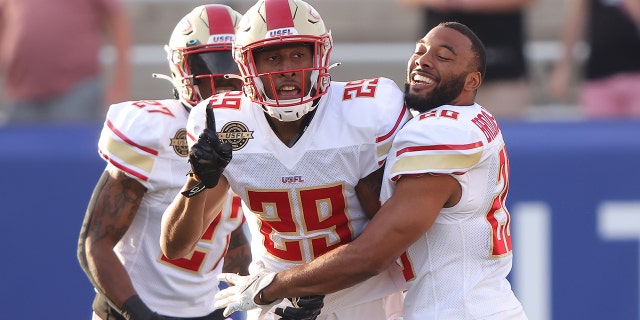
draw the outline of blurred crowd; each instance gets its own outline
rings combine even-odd
[[[581,119],[623,118],[640,117],[640,0],[397,0],[387,5],[415,16],[416,24],[406,23],[407,40],[416,38],[429,28],[443,20],[457,20],[471,26],[487,45],[489,68],[477,100],[500,118],[511,119],[569,117]],[[144,25],[148,22],[159,23],[163,20],[146,14],[140,8],[155,6],[155,15],[171,15],[171,5],[178,5],[181,1],[156,3],[140,1],[102,0],[0,0],[0,124],[52,122],[56,123],[101,122],[109,105],[120,101],[157,96],[144,91],[152,85],[166,90],[168,99],[172,95],[166,84],[151,78],[151,72],[166,73],[164,56],[151,58],[159,62],[155,70],[133,58],[134,47],[144,44],[162,45],[167,41],[147,32],[155,30]],[[352,28],[351,33],[368,32],[360,24],[384,22],[385,12],[368,7],[361,10],[373,16]],[[346,28],[348,21],[330,24],[335,34],[346,34],[339,28]],[[325,10],[327,22],[342,16],[338,13]],[[399,42],[391,37],[381,37],[376,43]],[[398,56],[398,70],[403,70],[406,57]],[[395,28],[401,31],[402,21],[393,21]],[[105,59],[105,48],[110,48],[111,59]],[[131,79],[140,79],[149,85],[138,85]],[[253,1],[246,0],[240,6],[248,7]],[[158,11],[158,6],[167,6],[167,12]],[[158,29],[157,34],[166,35],[168,31]],[[318,1],[317,6],[329,5]],[[360,78],[355,74],[348,79]]]

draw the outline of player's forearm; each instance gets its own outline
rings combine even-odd
[[[247,238],[244,233],[242,225],[240,227],[231,233],[230,242],[229,240],[228,250],[224,257],[223,272],[230,273],[234,273],[242,275],[249,275],[249,268],[252,258],[250,245]]]
[[[281,298],[328,294],[353,286],[387,270],[407,248],[421,236],[432,224],[446,199],[450,189],[457,185],[457,180],[447,176],[434,177],[426,175],[420,178],[407,180],[403,179],[397,182],[396,196],[390,198],[356,239],[329,252],[302,266],[279,272],[271,284],[263,290],[262,301],[270,301]],[[418,187],[426,179],[433,180],[433,186],[444,186],[441,191],[428,190],[435,195],[426,198],[422,193],[424,189]],[[425,203],[431,203],[429,209],[416,214],[415,208],[428,207]]]
[[[190,198],[186,198],[182,194],[178,193],[171,204],[165,210],[162,218],[160,246],[164,254],[171,259],[181,258],[189,254],[193,249],[200,238],[204,229],[204,214],[207,192],[206,190]],[[186,190],[194,186],[198,183],[197,179],[189,178],[187,182],[181,191]]]
[[[134,220],[147,189],[136,180],[128,177],[125,173],[109,165],[103,173],[95,188],[86,212],[82,230],[79,239],[78,257],[83,270],[93,285],[104,294],[114,303],[119,306],[135,292],[129,276],[127,272],[114,252],[114,248],[126,233]]]
[[[328,294],[351,287],[376,275],[383,271],[388,265],[377,264],[374,260],[355,252],[346,245],[333,250],[309,263],[302,266],[279,272],[271,284],[263,290],[263,301],[270,301],[281,298]]]
[[[119,307],[130,297],[136,293],[129,276],[127,272],[113,251],[112,246],[106,246],[95,245],[90,247],[87,253],[88,261],[89,271],[97,289],[107,296],[107,298]]]

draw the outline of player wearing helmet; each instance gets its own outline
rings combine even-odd
[[[281,17],[276,15],[279,9],[277,1],[267,1],[260,7],[254,6],[248,18],[243,21],[234,46],[234,58],[240,67],[245,84],[245,91],[252,101],[256,102],[272,117],[285,122],[296,121],[315,109],[319,97],[327,93],[330,82],[329,67],[329,59],[332,48],[332,38],[318,13],[310,6],[295,2],[288,4],[294,7],[293,18],[289,16]],[[299,59],[292,59],[297,65],[284,67],[269,53],[282,53],[300,54]],[[299,86],[289,88],[283,79],[294,73],[302,80]],[[303,56],[295,50],[303,50],[307,55]],[[269,9],[276,13],[266,16]],[[261,63],[260,59],[271,60],[267,63]]]
[[[420,113],[404,125],[395,138],[387,159],[381,195],[384,204],[357,239],[341,246],[305,265],[274,274],[264,274],[259,286],[249,285],[253,277],[222,274],[218,278],[232,278],[239,286],[223,290],[216,297],[218,306],[241,310],[250,305],[238,303],[252,299],[256,288],[263,288],[259,298],[266,300],[299,295],[323,294],[352,286],[382,271],[388,266],[401,261],[407,285],[403,316],[405,320],[477,319],[490,320],[527,320],[526,315],[507,278],[512,266],[511,219],[506,206],[506,199],[509,189],[509,161],[502,133],[494,116],[474,101],[486,69],[486,51],[482,42],[468,26],[455,22],[443,22],[416,42],[415,49],[408,62],[405,95],[406,105]]]
[[[302,0],[260,0],[245,13],[236,33],[233,51],[244,85],[244,93],[232,92],[214,96],[196,106],[190,115],[187,127],[193,175],[188,179],[182,195],[178,195],[163,217],[161,244],[166,255],[175,258],[185,256],[209,222],[214,220],[220,204],[229,187],[244,200],[246,218],[252,233],[253,261],[250,270],[258,287],[263,273],[279,271],[311,261],[338,246],[356,238],[379,207],[381,176],[387,152],[397,131],[411,117],[403,102],[402,91],[388,78],[377,78],[346,82],[332,82],[329,75],[332,38],[318,12]],[[398,269],[392,268],[357,286],[325,297],[320,319],[386,319],[394,310],[383,308],[388,296],[400,298],[404,282]],[[292,316],[285,308],[275,313],[287,319],[312,319],[318,314],[316,309],[301,317]],[[313,301],[294,299],[296,306],[321,306]],[[265,319],[272,319],[276,316],[271,311]],[[248,313],[252,320],[259,315]]]
[[[195,8],[177,24],[166,47],[172,77],[160,76],[173,81],[176,99],[131,101],[111,105],[98,144],[100,154],[108,164],[94,190],[79,237],[78,256],[81,265],[97,292],[93,305],[93,319],[204,319],[226,319],[214,307],[214,294],[219,290],[216,275],[222,271],[247,274],[250,257],[249,245],[242,228],[243,216],[239,199],[230,193],[218,218],[210,223],[192,248],[192,254],[182,259],[171,260],[162,254],[159,245],[161,214],[187,179],[185,173],[189,168],[187,160],[186,124],[189,112],[193,105],[214,93],[241,89],[241,82],[236,79],[224,79],[226,73],[240,73],[231,56],[231,44],[241,15],[229,7],[222,5],[203,5]]]
[[[194,106],[203,99],[217,93],[240,90],[241,81],[237,79],[228,79],[223,76],[227,74],[239,74],[238,68],[230,54],[235,33],[235,29],[240,20],[241,15],[226,6],[228,13],[224,11],[222,6],[216,5],[198,7],[182,19],[175,28],[168,44],[165,48],[169,62],[171,77],[153,74],[155,76],[165,78],[173,83],[175,96],[186,106]]]

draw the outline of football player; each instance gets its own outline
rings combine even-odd
[[[527,320],[526,315],[507,278],[512,266],[510,216],[505,203],[509,187],[509,161],[502,133],[494,117],[474,100],[486,68],[486,53],[481,40],[465,25],[454,22],[445,22],[434,28],[418,41],[408,64],[405,95],[407,106],[419,113],[398,132],[388,156],[381,196],[384,204],[357,239],[341,246],[306,265],[257,279],[253,276],[219,275],[220,279],[240,285],[220,292],[216,297],[219,306],[242,311],[244,301],[257,302],[292,296],[325,294],[355,285],[399,262],[403,268],[403,274],[408,283],[403,312],[404,320],[472,319]]]
[[[237,32],[233,52],[244,82],[244,93],[232,92],[214,96],[196,106],[190,114],[187,126],[193,174],[163,216],[161,244],[166,255],[172,258],[184,257],[209,223],[214,220],[229,188],[241,197],[246,205],[245,212],[252,236],[253,261],[249,271],[258,278],[266,272],[277,272],[308,262],[357,237],[379,207],[379,195],[383,166],[395,134],[411,116],[404,106],[402,91],[391,79],[377,78],[345,82],[331,82],[329,73],[332,38],[321,17],[313,7],[301,0],[260,0],[244,14]],[[398,269],[393,267],[370,280],[348,289],[325,297],[319,319],[385,319],[396,311],[384,308],[387,297],[396,297],[400,302],[404,282]],[[287,314],[289,300],[276,307],[276,301],[264,301],[274,308],[263,316],[269,320]],[[313,298],[293,299],[295,306],[321,306]],[[316,316],[318,311],[310,307],[309,320]],[[255,310],[247,314],[250,319],[258,318]]]
[[[250,248],[242,227],[244,219],[239,198],[230,194],[224,198],[224,205],[216,219],[209,222],[193,245],[189,256],[172,261],[162,254],[159,244],[161,215],[185,182],[188,169],[186,131],[187,118],[192,107],[212,94],[241,89],[241,80],[224,78],[227,73],[240,73],[231,55],[231,44],[241,15],[229,7],[222,5],[205,5],[197,7],[181,19],[173,31],[166,49],[172,76],[160,76],[173,82],[175,99],[131,101],[111,105],[98,143],[98,152],[108,164],[93,192],[79,237],[78,256],[81,266],[97,292],[93,305],[93,319],[199,319],[226,319],[213,306],[214,296],[218,289],[216,275],[222,271],[247,275],[250,259]]]

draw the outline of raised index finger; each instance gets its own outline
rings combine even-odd
[[[213,109],[211,106],[207,106],[206,109],[206,128],[213,130],[215,133],[216,129],[215,118],[214,114]]]

